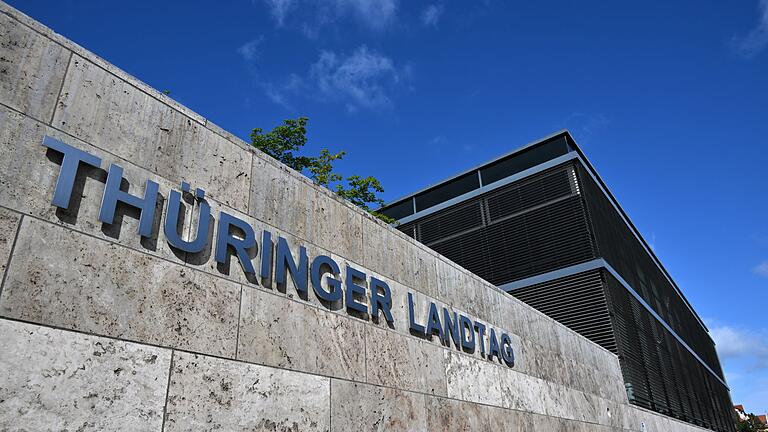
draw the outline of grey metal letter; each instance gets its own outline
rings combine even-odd
[[[109,168],[99,216],[99,220],[104,223],[109,224],[113,223],[118,201],[140,210],[139,229],[139,234],[143,237],[151,237],[152,233],[152,227],[157,199],[159,185],[151,180],[146,180],[145,187],[144,197],[141,198],[120,190],[120,186],[123,178],[123,168],[115,164],[111,164]]]

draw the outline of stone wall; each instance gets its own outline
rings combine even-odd
[[[372,217],[249,146],[197,114],[10,7],[0,3],[0,381],[0,430],[299,430],[306,431],[396,430],[692,431],[701,429],[628,405],[617,357]],[[169,246],[160,222],[170,189],[178,190],[182,181],[203,189],[216,217],[221,210],[248,222],[258,234],[265,230],[287,239],[291,247],[307,246],[309,256],[331,255],[343,270],[349,265],[387,282],[392,291],[394,323],[348,313],[342,305],[327,305],[312,293],[301,297],[291,282],[279,287],[245,274],[236,255],[224,264],[215,262],[211,249],[217,224],[203,253],[189,254]],[[430,301],[510,333],[517,360],[513,368],[409,332],[406,293],[415,295],[417,319],[424,321]],[[98,222],[107,164],[121,165],[129,192],[141,196],[146,179],[161,185],[153,237],[139,237],[137,212],[120,207],[114,224]],[[102,168],[80,168],[68,210],[51,205],[62,155],[41,145],[47,135],[103,159]],[[184,206],[186,235],[191,237],[200,205]],[[263,250],[255,250],[252,259],[258,264]]]

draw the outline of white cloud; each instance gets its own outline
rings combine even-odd
[[[768,339],[765,331],[752,331],[725,325],[710,328],[710,333],[716,344],[717,351],[720,357],[725,362],[732,360],[745,360],[749,363],[752,370],[755,370],[768,368]]]
[[[387,92],[400,82],[402,71],[396,67],[391,59],[362,45],[351,54],[347,56],[340,55],[330,51],[322,51],[318,61],[311,66],[310,75],[320,94],[325,98],[343,100],[351,112],[361,108],[379,108],[389,106],[392,102]]]
[[[355,15],[365,23],[377,30],[387,26],[393,19],[395,15],[397,7],[397,0],[336,0],[336,3],[340,4],[342,10],[346,8],[352,10]]]
[[[768,278],[768,260],[766,260],[759,264],[753,268],[753,272],[758,275],[763,277]]]
[[[248,42],[239,47],[237,51],[246,62],[254,62],[258,60],[260,55],[259,47],[263,40],[263,36],[259,36],[259,37]]]
[[[758,8],[760,13],[758,25],[746,36],[742,38],[734,38],[734,46],[737,53],[748,59],[755,56],[768,46],[768,0],[760,0]]]
[[[444,11],[444,5],[428,5],[423,11],[420,18],[423,24],[427,26],[431,26],[436,27],[441,16]]]
[[[392,102],[390,95],[410,73],[410,67],[397,67],[392,59],[362,45],[348,55],[329,51],[321,51],[318,60],[310,66],[308,72],[303,75],[291,73],[277,79],[269,77],[260,69],[258,64],[261,59],[260,46],[265,38],[259,37],[240,46],[236,51],[241,57],[256,86],[273,102],[287,108],[291,108],[291,100],[301,96],[344,103],[349,111],[356,111],[360,109],[376,109],[391,106]]]
[[[284,26],[289,19],[294,17],[298,28],[309,37],[316,37],[320,27],[331,24],[340,19],[350,17],[356,19],[363,27],[378,31],[388,26],[395,19],[398,5],[398,0],[263,0],[270,9],[272,15],[278,26]]]
[[[289,11],[294,8],[296,4],[296,0],[264,0],[270,8],[274,19],[276,20],[279,26],[282,26]]]
[[[243,60],[246,68],[248,72],[251,76],[257,88],[261,89],[268,98],[273,102],[286,108],[290,108],[290,98],[301,90],[304,85],[303,79],[299,76],[295,74],[289,74],[287,78],[281,81],[275,81],[264,75],[260,69],[258,64],[261,59],[260,47],[264,39],[263,35],[245,43],[236,50]]]
[[[298,93],[305,85],[304,80],[296,74],[290,74],[286,81],[278,84],[270,82],[264,82],[260,83],[260,86],[271,101],[277,104],[287,108],[291,107],[290,99]]]

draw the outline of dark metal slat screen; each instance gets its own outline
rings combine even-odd
[[[497,285],[586,261],[594,257],[594,249],[587,221],[585,208],[574,181],[573,165],[567,164],[514,183],[402,226],[398,228],[485,279]]]
[[[630,401],[634,404],[718,431],[733,431],[733,425],[730,415],[730,399],[727,389],[720,383],[680,344],[678,340],[651,315],[613,276],[603,271],[609,307],[615,330],[617,347]]]

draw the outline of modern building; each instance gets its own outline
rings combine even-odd
[[[619,356],[627,394],[631,403],[690,423],[719,431],[733,431],[732,408],[729,392],[713,342],[706,326],[567,131],[562,131],[386,205],[381,212],[398,220],[398,229]]]

